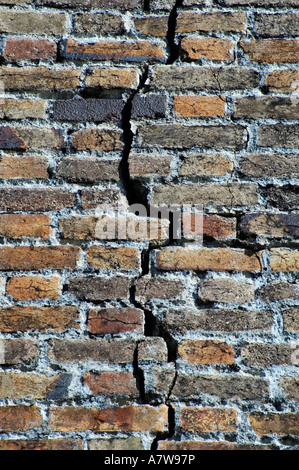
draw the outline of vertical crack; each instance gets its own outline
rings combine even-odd
[[[173,64],[179,57],[179,45],[175,43],[176,28],[178,12],[177,13],[178,8],[182,7],[183,1],[184,0],[176,0],[175,4],[169,16],[168,25],[167,37],[166,37],[169,49],[169,55],[168,59],[166,63],[169,64]]]

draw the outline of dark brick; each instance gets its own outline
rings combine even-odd
[[[81,7],[88,10],[96,8],[103,8],[107,9],[114,8],[120,10],[132,10],[143,7],[143,0],[39,0],[39,4],[53,6],[57,8],[61,8],[70,7],[74,8]]]
[[[60,100],[52,103],[52,112],[51,116],[53,120],[70,121],[79,121],[84,122],[88,121],[95,122],[101,122],[111,120],[120,120],[121,118],[124,102],[119,99],[90,99],[86,100],[82,99],[73,99],[69,100]]]
[[[94,158],[88,158],[80,159],[69,157],[62,160],[59,164],[57,170],[56,177],[65,179],[65,181],[83,183],[95,183],[108,180],[113,181],[119,181],[119,168],[120,160],[105,160]]]
[[[19,439],[0,440],[0,451],[51,451],[68,451],[83,450],[83,445],[81,439],[63,438],[56,439],[49,439],[31,440]]]
[[[261,14],[255,16],[255,25],[257,33],[262,37],[295,37],[299,35],[299,15],[296,13],[277,13],[273,14]]]
[[[9,127],[0,127],[0,149],[7,150],[23,150],[27,149],[27,146],[23,140],[17,136],[17,135],[13,129]]]
[[[258,140],[257,145],[263,147],[276,147],[295,148],[299,146],[299,125],[297,124],[290,125],[280,124],[274,125],[263,125],[259,127],[258,132]]]
[[[299,194],[298,186],[284,185],[286,186],[271,186],[264,189],[263,193],[267,198],[268,204],[283,211],[291,211],[299,209],[299,205],[298,192]]]
[[[292,357],[292,353],[294,353],[294,349],[288,344],[264,344],[252,343],[242,350],[241,355],[243,359],[244,364],[250,367],[270,367],[274,365],[293,365]]]
[[[297,377],[293,378],[289,377],[284,377],[280,379],[280,384],[284,392],[287,399],[290,400],[298,402],[299,398],[299,378]]]
[[[83,189],[81,197],[82,209],[92,209],[96,208],[100,205],[109,205],[109,207],[117,207],[119,201],[123,202],[124,197],[123,197],[121,192],[119,188],[112,189],[108,189]]]
[[[295,299],[299,298],[299,290],[296,290],[296,285],[286,282],[277,281],[269,283],[260,289],[258,290],[257,294],[262,301],[268,302],[272,302],[280,300]]]
[[[47,397],[47,399],[54,400],[59,400],[64,399],[67,395],[68,389],[70,385],[72,380],[72,376],[69,374],[61,374],[53,386],[49,391]]]
[[[39,349],[37,343],[31,340],[15,339],[11,339],[7,340],[0,340],[0,350],[3,351],[3,359],[2,364],[10,364],[8,365],[17,364],[23,364],[35,362],[39,356]]]
[[[184,289],[184,284],[179,281],[160,278],[143,278],[138,281],[136,287],[136,298],[140,300],[149,301],[153,299],[171,299],[180,297]]]
[[[298,309],[297,307],[286,310],[283,311],[283,316],[284,330],[290,332],[299,331],[299,307]]]
[[[299,5],[299,4],[298,0],[217,0],[217,3],[226,4],[224,5],[232,6],[237,5],[246,6],[253,5],[265,7],[278,6],[283,6],[281,7],[289,6],[293,6],[295,7]]]
[[[73,278],[69,280],[69,287],[68,289],[69,293],[75,295],[80,300],[96,301],[101,300],[107,300],[128,299],[129,295],[129,288],[131,284],[131,279],[122,277],[117,278]]]
[[[239,118],[246,118],[255,119],[264,118],[262,119],[270,118],[282,120],[292,120],[297,119],[299,111],[299,100],[295,100],[291,98],[277,97],[269,97],[265,96],[263,97],[256,97],[240,98],[235,100],[235,108],[234,117]]]
[[[299,158],[298,154],[249,154],[241,158],[240,170],[245,176],[260,177],[262,173],[262,176],[267,177],[288,178],[299,177]]]
[[[132,107],[132,113],[131,115],[133,119],[143,117],[154,118],[165,117],[167,108],[167,100],[166,96],[154,94],[149,94],[145,95],[136,95],[133,100]]]
[[[299,215],[295,214],[282,214],[260,213],[251,213],[253,214],[248,214],[242,217],[239,224],[239,228],[246,236],[251,235],[255,235],[275,237],[282,238],[288,236],[294,238],[299,238]]]
[[[11,188],[4,189],[0,189],[0,211],[17,211],[40,212],[55,211],[74,206],[76,202],[76,195],[65,190],[57,189],[41,189]]]
[[[100,35],[105,35],[116,34],[121,35],[125,32],[124,21],[120,15],[97,13],[81,13],[74,16],[75,31],[78,33],[82,33],[86,34],[90,36],[99,34]]]

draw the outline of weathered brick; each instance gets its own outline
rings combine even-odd
[[[8,339],[6,340],[0,340],[0,346],[1,356],[0,360],[1,364],[9,365],[18,364],[34,363],[38,359],[39,355],[39,348],[36,342],[31,340],[15,339]]]
[[[43,419],[40,410],[37,406],[29,406],[19,405],[17,406],[4,406],[0,407],[0,428],[2,432],[15,432],[28,431],[37,428],[42,425]]]
[[[252,213],[242,217],[239,224],[239,228],[246,236],[251,235],[265,236],[282,238],[283,237],[299,238],[299,215],[293,214],[284,214],[262,213]]]
[[[0,149],[9,150],[24,150],[28,148],[33,149],[42,149],[57,150],[63,147],[64,143],[63,139],[59,132],[55,129],[23,126],[15,127],[0,127]]]
[[[50,34],[59,36],[67,33],[67,27],[68,15],[64,13],[40,12],[27,10],[28,11],[20,10],[2,10],[0,13],[0,29],[1,33],[28,34],[33,34],[46,35]]]
[[[82,209],[92,209],[103,206],[113,208],[117,208],[118,204],[125,209],[127,208],[127,202],[119,188],[110,189],[105,188],[101,189],[82,189],[81,198]]]
[[[108,396],[121,395],[125,395],[126,397],[137,398],[139,394],[137,388],[136,384],[136,380],[132,372],[103,372],[99,373],[86,373],[84,377],[84,385],[88,386],[91,391],[94,395],[101,395]]]
[[[72,431],[78,432],[88,430],[95,432],[137,431],[167,432],[168,422],[168,407],[165,405],[154,407],[147,405],[134,405],[126,407],[118,408],[97,409],[99,408],[67,407],[62,408],[56,407],[50,407],[50,426],[52,430],[61,432]]]
[[[129,278],[118,277],[109,279],[105,278],[83,278],[78,277],[69,279],[69,287],[68,289],[69,293],[75,295],[78,299],[92,301],[103,300],[107,300],[128,299],[129,295],[129,290],[131,283],[131,279]]]
[[[62,238],[71,240],[75,239],[84,240],[95,239],[95,235],[96,225],[98,219],[92,216],[82,217],[75,217],[69,218],[63,218],[60,220],[59,227],[61,234]]]
[[[174,364],[169,364],[167,368],[165,367],[161,367],[162,363],[162,357],[159,362],[161,363],[155,366],[152,362],[149,367],[145,367],[150,363],[144,364],[144,395],[146,400],[151,403],[156,403],[162,402],[168,399],[168,394],[172,387],[175,380],[175,370],[172,366]]]
[[[115,34],[122,35],[125,31],[124,22],[121,16],[113,14],[93,13],[79,13],[74,16],[74,26],[76,33],[91,35],[106,35]]]
[[[260,436],[272,434],[288,434],[299,435],[299,427],[298,414],[286,413],[268,413],[266,414],[262,413],[257,412],[249,414],[249,420],[252,427],[255,433]]]
[[[112,438],[106,439],[93,439],[88,441],[88,446],[89,450],[94,451],[125,451],[140,450],[144,450],[143,444],[140,438],[136,437],[120,438]]]
[[[153,44],[147,41],[120,41],[114,41],[104,40],[94,43],[80,43],[73,39],[67,39],[64,43],[62,53],[62,57],[65,59],[78,60],[101,60],[119,62],[119,61],[142,62],[146,60],[154,62],[165,62],[165,57],[162,45],[158,44]]]
[[[263,147],[275,147],[296,148],[299,144],[299,125],[293,124],[294,125],[279,124],[274,125],[263,125],[259,127],[258,132],[258,140],[257,145]]]
[[[50,359],[58,362],[69,363],[91,361],[110,363],[117,363],[124,364],[133,362],[135,346],[135,341],[126,338],[124,339],[112,339],[70,340],[69,341],[56,339],[51,340],[49,352],[48,354]]]
[[[202,408],[188,407],[180,410],[179,414],[180,428],[184,431],[192,433],[221,432],[235,432],[237,429],[237,411],[229,408]]]
[[[282,120],[291,120],[297,118],[299,110],[299,99],[298,101],[291,98],[273,97],[249,97],[247,98],[240,98],[235,100],[235,106],[234,117],[239,118],[244,118],[257,119],[261,118],[265,119],[270,118]]]
[[[30,157],[2,156],[0,159],[0,179],[47,179],[49,175],[48,174],[48,167],[49,167],[47,158],[43,157]]]
[[[64,438],[60,438],[56,439],[51,439],[29,440],[19,439],[0,440],[0,450],[3,451],[66,451],[70,451],[83,450],[83,444],[80,439]]]
[[[79,314],[77,308],[72,306],[35,307],[26,307],[14,306],[14,307],[1,308],[0,325],[0,331],[4,333],[23,332],[33,330],[44,332],[48,330],[63,331],[73,328],[78,328]]]
[[[226,5],[244,5],[242,6],[254,5],[267,7],[276,6],[284,6],[282,7],[289,6],[298,6],[298,0],[220,0]]]
[[[170,66],[155,66],[151,68],[151,87],[165,89],[177,89],[181,90],[183,82],[185,90],[213,90],[219,92],[219,88],[223,91],[232,90],[241,90],[249,88],[254,88],[258,87],[260,81],[259,74],[255,71],[249,68],[241,67],[210,68],[193,66],[191,67]]]
[[[265,445],[245,444],[238,444],[229,442],[219,441],[214,442],[208,441],[176,441],[167,440],[163,441],[158,441],[158,450],[167,451],[198,451],[224,451],[238,451],[243,450],[247,451],[252,450],[268,450],[271,448]]]
[[[144,17],[133,17],[134,26],[137,32],[141,33],[145,35],[150,35],[162,37],[166,37],[168,30],[168,20],[169,20],[168,16],[162,15],[164,16],[151,16]]]
[[[232,279],[222,278],[217,279],[207,279],[199,283],[199,287],[198,296],[201,301],[206,303],[211,302],[234,303],[241,303],[248,302],[254,299],[254,285],[249,283],[239,282]]]
[[[131,115],[132,119],[143,118],[154,118],[165,117],[167,108],[167,100],[166,96],[155,94],[151,94],[141,95],[137,94],[134,98],[132,102],[132,110]]]
[[[294,349],[288,344],[273,344],[253,343],[246,346],[248,347],[242,349],[241,354],[244,364],[250,367],[270,367],[274,365],[293,365],[292,356]]]
[[[81,130],[75,133],[72,142],[73,147],[78,150],[93,150],[112,151],[123,150],[122,134],[120,130],[112,129],[105,129],[89,128],[87,129]]]
[[[14,247],[4,246],[0,248],[0,270],[14,271],[15,270],[24,270],[59,269],[75,269],[81,251],[79,248],[71,246],[24,246]]]
[[[280,248],[273,248],[269,251],[270,263],[270,268],[274,271],[297,271],[299,268],[299,250],[295,250]]]
[[[171,247],[160,250],[156,255],[156,265],[157,269],[165,271],[180,270],[187,270],[204,271],[208,270],[223,271],[261,271],[261,253],[255,253],[239,249],[219,248],[202,248],[198,249],[176,248]]]
[[[17,136],[16,132],[10,127],[6,126],[2,126],[1,128],[0,126],[0,149],[7,150],[23,150],[27,149],[27,146],[23,140]]]
[[[160,10],[171,11],[175,5],[175,0],[150,0],[150,11]],[[202,0],[198,0],[197,4],[202,2]]]
[[[0,112],[0,119],[12,120],[32,118],[33,119],[46,119],[46,101],[41,100],[21,99],[6,98],[1,105]]]
[[[283,311],[283,316],[284,330],[290,332],[295,331],[299,331],[299,309],[295,307],[295,308],[288,309]]]
[[[289,377],[282,377],[280,380],[280,385],[287,399],[293,401],[298,401],[299,399],[299,381],[298,377],[293,377],[295,378]]]
[[[185,53],[190,60],[206,59],[218,61],[232,61],[234,56],[233,53],[233,43],[229,40],[214,38],[199,39],[190,37],[191,38],[184,38],[181,42],[181,48],[184,55]]]
[[[57,55],[57,46],[55,42],[45,39],[21,38],[23,39],[13,38],[8,38],[6,42],[3,54],[4,59],[8,61],[27,60],[55,60]]]
[[[236,218],[226,218],[216,215],[204,215],[203,220],[203,235],[216,239],[235,238],[236,234]],[[194,227],[192,225],[192,219],[191,221],[191,228],[193,231]]]
[[[233,348],[229,345],[223,342],[214,340],[184,340],[179,343],[178,350],[178,354],[180,359],[187,362],[191,364],[234,364],[234,352]]]
[[[157,178],[169,176],[172,172],[171,165],[172,158],[165,156],[146,155],[138,154],[134,154],[129,156],[129,169],[131,177],[157,177]]]
[[[126,11],[127,10],[134,10],[143,6],[142,0],[39,0],[40,5],[45,5],[54,6],[57,8],[62,8],[69,7],[74,8],[81,7],[87,10],[97,8],[103,8],[107,9],[112,8]]]
[[[136,332],[143,333],[144,329],[144,315],[142,310],[133,308],[110,308],[90,309],[88,313],[88,327],[90,334],[97,335],[129,333],[130,332]]]
[[[273,14],[261,14],[255,15],[255,27],[258,34],[262,37],[295,37],[299,35],[299,15],[295,13],[277,13]]]
[[[202,117],[225,116],[225,98],[216,96],[174,96],[174,110],[179,116],[188,117]]]
[[[115,248],[111,247],[100,247],[96,246],[88,249],[87,251],[88,259],[87,259],[89,266],[100,269],[117,270],[132,270],[140,268],[140,254],[138,250],[134,248],[126,247],[119,247]]]
[[[289,282],[276,281],[274,282],[268,282],[265,286],[258,290],[258,295],[260,299],[266,302],[271,302],[279,300],[294,299],[299,298],[299,290],[296,289],[296,285]]]
[[[240,170],[244,175],[252,177],[260,177],[262,173],[264,177],[290,178],[295,177],[299,177],[299,156],[296,154],[278,154],[248,154],[241,158]]]
[[[40,375],[32,373],[24,373],[2,372],[0,375],[0,396],[1,400],[6,399],[13,399],[15,400],[28,398],[37,399],[47,398],[48,399],[53,399],[66,398],[68,393],[68,388],[71,381],[71,376],[67,374],[63,374],[52,376]]]
[[[165,278],[142,278],[137,282],[135,295],[137,300],[149,301],[154,298],[164,300],[176,298],[180,297],[184,289],[184,284],[180,281],[164,279]]]
[[[114,67],[110,67],[108,68],[96,68],[92,70],[91,74],[86,76],[86,86],[90,88],[96,88],[100,87],[105,89],[122,88],[136,89],[138,87],[140,75],[139,70],[134,68]]]
[[[65,190],[57,189],[33,189],[35,190],[24,188],[4,188],[0,190],[0,211],[15,211],[44,212],[61,210],[65,208],[69,208],[74,206],[76,202],[76,195]]]
[[[267,401],[267,397],[269,397],[269,385],[267,381],[263,379],[257,378],[251,376],[222,374],[221,376],[211,375],[204,375],[192,376],[179,374],[175,385],[172,392],[172,397],[176,397],[183,401],[189,400],[193,397],[199,398],[197,397],[204,395],[208,395],[226,399],[243,400],[253,400],[261,402]]]
[[[243,31],[245,28],[245,23],[246,17],[244,12],[223,12],[201,13],[190,11],[185,12],[179,12],[177,19],[176,32],[181,33],[189,33],[201,31],[211,32],[222,31],[228,31],[232,32],[237,31]]]
[[[138,362],[158,362],[162,363],[168,361],[168,350],[167,345],[164,339],[160,337],[145,337],[138,345]]]
[[[162,147],[169,148],[175,147],[180,149],[185,148],[199,147],[208,148],[230,148],[239,149],[244,148],[247,134],[245,128],[239,125],[217,126],[206,126],[174,124],[154,124],[140,127],[138,131],[139,139],[142,144],[146,146],[151,146],[158,145]]]
[[[45,215],[35,215],[5,214],[0,214],[0,235],[9,238],[18,238],[27,237],[40,238],[43,240],[47,240],[51,234],[50,221],[49,217]]]
[[[32,4],[34,0],[0,0],[0,4],[3,5],[14,5],[12,6],[19,5],[28,4]]]
[[[297,62],[299,59],[299,41],[293,40],[278,39],[274,40],[268,40],[252,41],[248,43],[242,42],[240,44],[245,53],[249,55],[250,60],[256,62],[262,62],[271,64],[274,63],[288,63]]]
[[[76,70],[73,68],[68,68],[55,70],[44,67],[24,67],[20,68],[12,67],[0,67],[0,79],[4,85],[6,91],[52,91],[54,92],[75,89],[79,87],[81,72]]]
[[[31,300],[50,299],[54,300],[58,298],[61,294],[61,286],[59,277],[52,277],[48,279],[38,276],[23,276],[21,277],[15,277],[11,279],[7,282],[6,294],[12,296],[16,300]]]
[[[283,211],[293,211],[299,209],[298,192],[298,185],[290,186],[292,185],[285,185],[283,186],[271,186],[267,187],[264,193],[267,198],[268,204]]]
[[[180,157],[180,161],[179,176],[222,176],[233,171],[234,166],[232,162],[223,154],[212,153],[210,154],[197,154],[191,155],[187,154]]]
[[[57,166],[56,178],[61,178],[69,182],[76,183],[96,183],[100,181],[119,181],[119,171],[120,159],[104,160],[96,158],[81,158],[83,159],[68,157],[62,159]]]
[[[70,121],[80,121],[84,122],[88,121],[95,122],[101,122],[111,120],[120,120],[121,118],[124,102],[119,99],[72,99],[70,100],[65,100],[53,101],[51,109],[51,116],[53,120]]]
[[[297,69],[291,70],[277,70],[270,73],[266,75],[266,85],[269,87],[270,91],[277,92],[293,92],[299,90],[299,72]]]

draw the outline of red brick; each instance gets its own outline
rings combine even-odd
[[[66,190],[49,188],[45,189],[39,189],[35,188],[34,190],[20,187],[15,187],[11,188],[4,188],[0,189],[0,211],[13,211],[36,212],[40,212],[57,211],[75,206],[76,202],[76,195]]]
[[[7,247],[0,247],[0,270],[10,271],[21,270],[61,269],[75,269],[81,251],[79,248],[71,246],[42,246],[38,247],[34,246],[29,246],[11,247],[5,246]]]
[[[234,364],[234,351],[232,347],[224,342],[212,340],[184,340],[179,343],[178,352],[180,358],[187,361],[192,364]]]
[[[8,38],[6,42],[4,51],[3,56],[6,60],[12,61],[21,59],[34,60],[42,60],[40,59],[48,60],[55,59],[57,54],[57,45],[52,41],[45,39],[21,38],[23,39]]]
[[[120,395],[125,395],[129,397],[138,397],[139,394],[136,385],[136,380],[131,372],[102,372],[97,374],[95,373],[89,373],[85,374],[84,379],[84,385],[88,386],[91,391],[94,395],[103,395],[107,396]]]
[[[88,328],[90,333],[97,335],[112,334],[110,335],[116,334],[132,332],[136,331],[137,332],[143,333],[144,327],[144,315],[142,310],[130,308],[113,308],[94,309],[90,309],[88,315]]]
[[[181,429],[192,433],[219,432],[237,432],[237,411],[232,409],[226,408],[221,409],[213,408],[198,408],[188,407],[180,410],[179,417],[181,424]]]
[[[39,408],[35,406],[21,406],[4,406],[0,407],[0,428],[2,432],[18,432],[31,430],[36,428],[42,425],[43,421]]]
[[[47,240],[51,234],[50,221],[49,217],[45,215],[35,215],[5,214],[0,214],[0,235],[9,238],[18,238],[27,237],[40,238],[43,240]]]

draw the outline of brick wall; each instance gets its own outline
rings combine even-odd
[[[298,212],[299,140],[299,0],[0,0],[0,100],[0,271],[0,449],[101,450],[297,449],[299,431],[298,410],[299,216]],[[203,205],[203,245],[188,239],[173,240],[167,219],[151,218],[150,208],[160,205]],[[147,211],[142,217],[130,213],[131,204],[143,204]],[[130,230],[138,220],[138,237]],[[155,234],[149,231],[150,222],[156,225]]]

